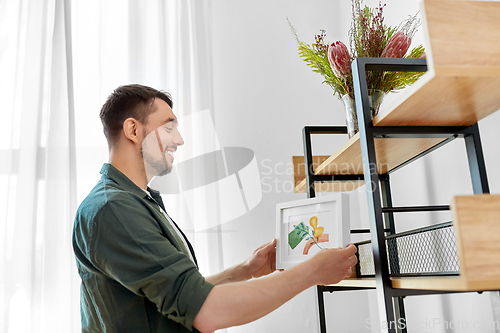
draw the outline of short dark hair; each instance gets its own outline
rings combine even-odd
[[[123,128],[124,121],[128,118],[133,118],[142,123],[146,124],[147,117],[156,109],[153,106],[154,99],[157,98],[164,100],[170,107],[174,107],[171,97],[168,93],[146,86],[137,84],[119,86],[107,99],[102,108],[99,115],[103,126],[103,130],[107,140],[110,149],[116,142],[120,132]]]

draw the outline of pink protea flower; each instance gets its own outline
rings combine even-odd
[[[380,57],[395,58],[402,58],[406,53],[410,46],[411,42],[411,38],[406,35],[405,33],[401,32],[397,32],[392,35],[387,44]]]
[[[328,59],[331,67],[335,75],[340,78],[344,78],[348,76],[351,72],[351,58],[348,50],[345,44],[339,41],[331,44],[328,49]]]

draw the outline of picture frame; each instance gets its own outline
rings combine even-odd
[[[345,248],[350,242],[350,226],[349,195],[345,193],[336,193],[328,195],[276,204],[276,236],[277,240],[276,251],[276,269],[287,269],[307,260],[323,248]]]

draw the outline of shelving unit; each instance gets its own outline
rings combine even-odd
[[[320,311],[323,315],[320,322],[321,332],[326,332],[326,322],[324,316],[324,302],[322,293],[326,291],[377,289],[381,317],[381,322],[396,323],[401,318],[405,318],[403,296],[493,290],[500,290],[500,274],[493,279],[471,279],[463,274],[455,276],[391,277],[387,260],[380,260],[388,257],[385,242],[386,234],[394,234],[395,229],[393,213],[397,211],[426,211],[450,209],[446,206],[404,207],[392,207],[391,200],[389,174],[457,138],[463,138],[465,142],[474,193],[489,193],[479,133],[477,124],[466,126],[373,126],[370,117],[370,112],[367,101],[366,70],[395,70],[422,71],[426,69],[426,60],[401,59],[359,58],[354,61],[356,101],[364,112],[357,116],[361,131],[330,157],[312,158],[310,134],[345,133],[345,127],[305,127],[303,132],[304,142],[304,163],[298,157],[293,163],[297,165],[304,164],[303,172],[306,178],[297,184],[296,191],[307,191],[309,197],[315,197],[315,182],[334,182],[338,184],[334,189],[343,190],[360,186],[367,180],[367,189],[370,220],[370,229],[375,265],[375,277],[343,280],[340,284],[325,286],[318,286],[318,299]],[[353,170],[360,170],[362,164],[363,175]],[[396,332],[395,328],[388,328],[388,332]],[[320,165],[313,169],[313,161]],[[388,215],[384,224],[383,214]],[[497,214],[500,209],[500,203],[497,208]],[[378,168],[370,168],[374,164]]]
[[[375,277],[347,279],[335,285],[318,287],[321,332],[326,332],[323,292],[349,290],[376,289],[381,323],[386,323],[387,332],[406,332],[406,328],[400,329],[393,324],[405,316],[403,296],[457,292],[496,291],[500,289],[500,242],[498,217],[500,213],[500,196],[488,195],[489,190],[477,121],[500,109],[500,46],[491,44],[500,30],[500,3],[488,2],[447,1],[425,0],[421,8],[426,36],[427,59],[356,58],[352,66],[356,105],[358,116],[359,132],[331,156],[312,156],[310,135],[315,134],[332,134],[347,133],[345,127],[307,126],[303,129],[304,157],[293,157],[295,192],[307,192],[308,197],[314,197],[316,191],[349,191],[366,184]],[[394,211],[425,211],[449,209],[449,206],[392,207],[389,174],[457,138],[464,138],[474,195],[455,198],[451,206],[454,216],[453,222],[460,265],[460,275],[451,276],[413,276],[409,277],[391,276],[389,261],[398,261],[398,255],[387,256],[386,237],[395,233]],[[395,102],[382,110],[378,116],[371,120],[365,71],[418,71],[426,73]]]

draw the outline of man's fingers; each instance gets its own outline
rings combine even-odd
[[[357,257],[354,255],[347,259],[347,263],[349,266],[348,270],[347,268],[346,276],[344,277],[348,278],[354,275],[355,269],[356,271],[355,267],[358,261]]]
[[[350,278],[354,276],[354,272],[352,268],[348,270],[346,274],[345,278]]]
[[[357,247],[354,245],[353,244],[349,244],[346,248],[342,250],[346,255],[348,257],[354,256],[357,251]]]
[[[267,244],[264,244],[258,247],[254,252],[257,252],[266,247],[269,243],[265,243]]]
[[[357,260],[358,261],[356,256],[355,255],[350,257],[349,257],[347,261],[350,267],[355,266],[357,264]]]
[[[257,248],[254,252],[255,253],[260,251],[264,249],[267,251],[265,252],[269,252],[269,250],[274,248],[276,245],[276,239],[273,239],[271,242],[267,243],[264,244]]]
[[[353,253],[353,254],[357,252],[357,248],[354,244],[350,244],[346,247],[346,251],[347,250]]]
[[[276,269],[276,251],[275,251],[271,253],[271,259],[270,257],[271,266],[271,270],[274,272]]]
[[[275,249],[276,243],[276,239],[272,239],[274,240],[269,243],[268,243],[263,246],[263,250],[267,251],[265,252],[270,252]]]

